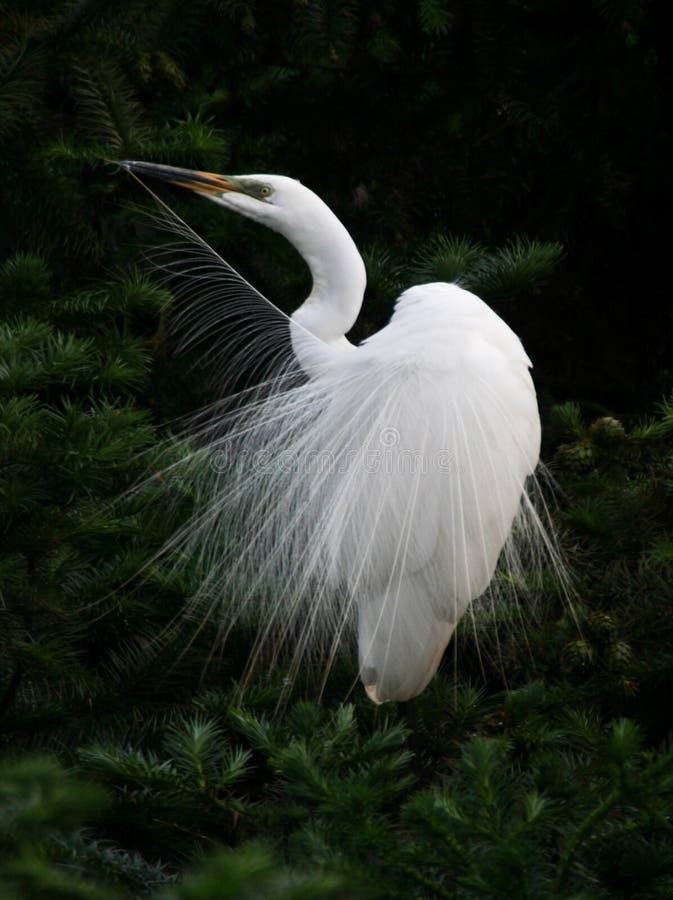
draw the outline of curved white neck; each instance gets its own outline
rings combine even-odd
[[[298,247],[309,267],[313,283],[310,295],[293,314],[292,319],[322,340],[331,343],[339,340],[353,327],[361,308],[366,281],[364,265],[352,240],[344,229],[342,240],[334,241],[334,235],[313,245],[311,250]]]
[[[333,356],[333,350],[353,348],[345,336],[355,322],[362,304],[366,281],[364,263],[349,233],[331,210],[317,195],[301,184],[284,176],[257,175],[235,177],[243,185],[246,180],[264,181],[275,190],[268,203],[263,203],[243,191],[227,192],[212,198],[219,204],[242,214],[282,234],[297,250],[309,266],[312,279],[312,289],[308,299],[292,314],[292,321],[297,327],[292,328],[292,340],[300,364],[307,370],[317,371],[315,366]]]
[[[366,282],[365,266],[352,239],[345,228],[328,207],[321,203],[320,216],[307,216],[301,225],[285,235],[295,247],[309,266],[313,283],[311,293],[304,303],[293,313],[292,319],[323,341],[329,343],[340,343],[355,322],[361,308]]]

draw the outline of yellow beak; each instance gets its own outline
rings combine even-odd
[[[202,194],[219,194],[227,192],[245,192],[234,177],[158,164],[136,161],[125,160],[118,163],[120,167],[132,173],[153,178],[183,187]]]

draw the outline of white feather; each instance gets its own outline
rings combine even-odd
[[[262,623],[258,643],[294,641],[296,664],[317,645],[325,648],[330,659],[348,632],[357,633],[360,676],[372,701],[406,700],[421,692],[435,673],[451,635],[470,603],[486,591],[506,546],[507,565],[519,575],[522,566],[516,542],[533,558],[557,554],[526,492],[526,482],[539,462],[540,426],[529,361],[517,336],[484,302],[455,284],[436,283],[412,287],[399,297],[390,324],[355,348],[344,337],[360,304],[364,287],[362,262],[346,230],[314,194],[290,179],[267,175],[241,177],[271,185],[275,199],[271,205],[234,193],[209,198],[281,232],[293,242],[312,268],[314,289],[290,322],[180,222],[180,233],[198,249],[186,287],[192,301],[184,313],[192,342],[234,322],[238,360],[265,352],[275,373],[243,408],[199,420],[197,431],[202,445],[185,466],[193,474],[197,514],[165,550],[198,558],[206,575],[194,604],[201,615],[223,615],[224,631],[253,608]],[[259,312],[269,328],[241,345],[242,314],[253,321]],[[224,339],[220,357],[228,355],[228,339]]]

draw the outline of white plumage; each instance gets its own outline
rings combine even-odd
[[[252,402],[237,412],[209,419],[201,428],[201,460],[218,459],[217,471],[199,469],[196,517],[171,546],[201,559],[207,572],[201,592],[214,609],[218,597],[233,595],[224,627],[252,605],[263,614],[260,641],[293,639],[299,661],[317,642],[332,656],[347,630],[356,625],[360,676],[372,701],[406,700],[422,692],[436,671],[453,630],[470,603],[487,589],[506,543],[509,565],[518,566],[510,537],[517,518],[519,535],[535,548],[548,540],[526,494],[526,480],[536,469],[540,445],[540,425],[529,360],[517,336],[483,301],[455,284],[435,283],[411,287],[398,298],[390,324],[355,348],[345,337],[360,309],[365,284],[363,263],[347,231],[317,196],[294,180],[269,174],[231,178],[129,161],[124,168],[186,186],[287,236],[311,268],[314,289],[289,322],[202,243],[192,273],[198,282],[208,278],[207,311],[201,326],[192,326],[193,305],[182,314],[194,340],[243,309],[253,321],[271,313],[269,328],[243,347],[236,343],[236,357],[290,341],[292,352]]]

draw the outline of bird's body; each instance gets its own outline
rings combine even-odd
[[[290,318],[289,329],[293,358],[306,377],[288,384],[282,378],[223,428],[207,429],[207,452],[226,450],[227,463],[201,486],[197,513],[181,546],[207,561],[209,591],[227,585],[265,610],[265,632],[282,631],[306,651],[315,640],[327,641],[331,654],[356,617],[360,675],[369,696],[376,702],[409,699],[423,690],[435,672],[455,626],[472,601],[486,591],[518,516],[528,515],[527,539],[539,524],[526,493],[526,481],[538,463],[541,428],[529,360],[517,336],[483,301],[455,284],[435,283],[408,288],[398,299],[389,324],[356,347],[345,338],[360,310],[365,284],[364,265],[348,232],[315,194],[289,178],[263,175],[223,177],[139,163],[124,163],[129,170],[185,185],[287,236],[308,263],[314,281],[311,295]],[[239,534],[237,549],[229,556],[220,552],[222,528]]]
[[[316,473],[293,489],[303,494],[319,487],[319,496],[303,504],[312,541],[325,555],[317,570],[327,569],[357,606],[360,673],[372,700],[407,699],[419,693],[433,675],[455,626],[471,601],[485,592],[520,505],[526,477],[534,471],[539,455],[540,431],[535,394],[528,370],[529,362],[517,337],[480,299],[454,285],[435,283],[412,288],[401,295],[389,324],[351,352],[342,349],[332,355],[304,390],[312,406],[321,392],[320,425],[310,429],[311,447],[306,456],[324,460],[334,453],[334,472],[319,479]]]

